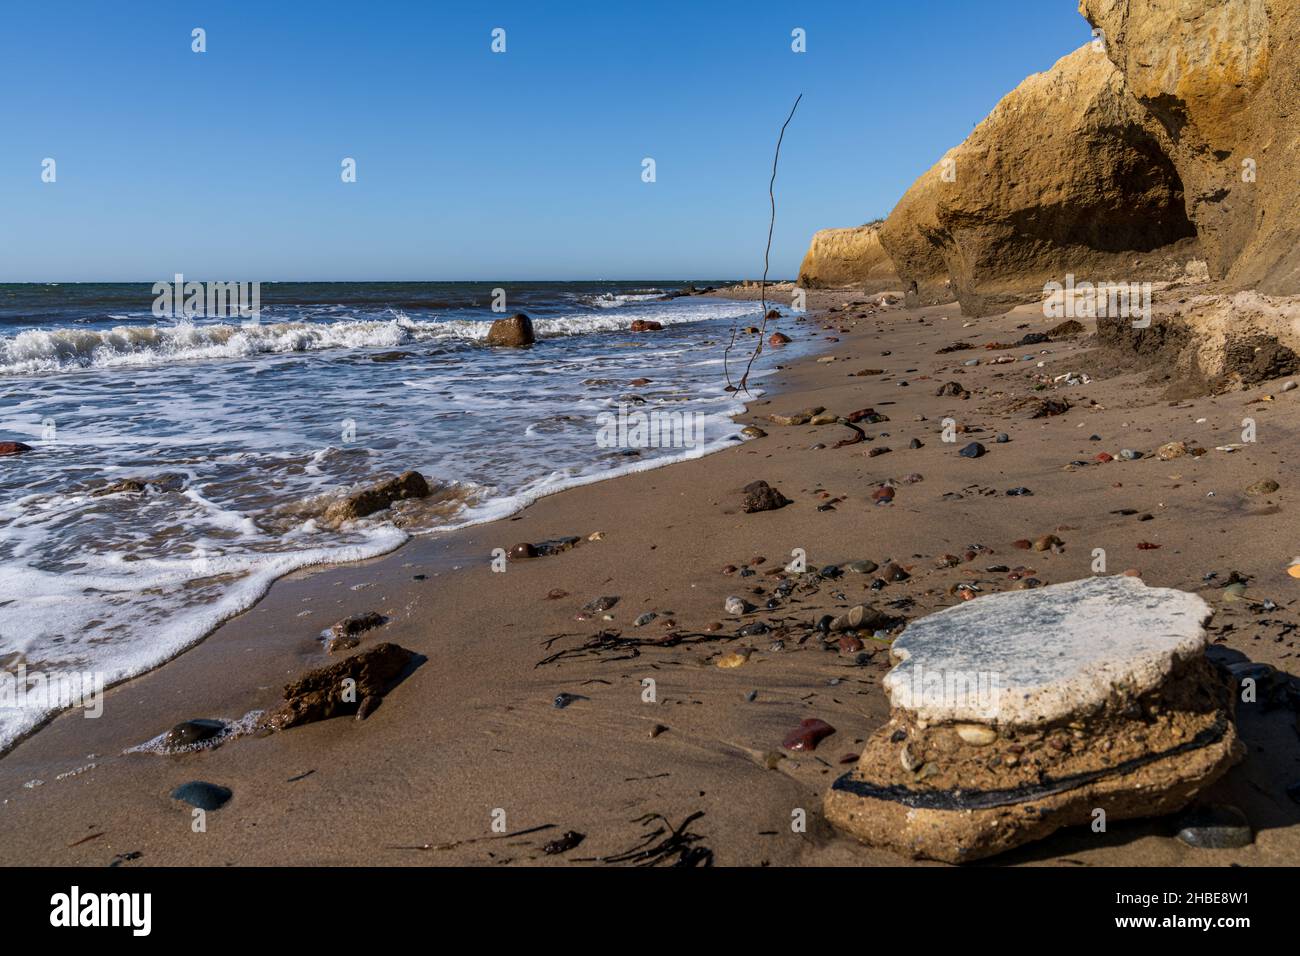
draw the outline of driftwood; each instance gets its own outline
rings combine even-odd
[[[762,353],[767,324],[766,283],[770,265],[770,249],[774,232],[775,214],[774,186],[781,147],[785,131],[792,119],[802,97],[799,93],[780,131],[775,150],[769,187],[770,216],[763,275],[760,286],[760,296],[761,318],[757,344],[746,364],[744,372],[738,384],[732,388],[728,363],[729,354],[735,343],[737,324],[733,319],[730,342],[724,351],[724,373],[730,390],[748,392],[747,379],[755,360]]]

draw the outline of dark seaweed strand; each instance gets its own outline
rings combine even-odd
[[[1035,785],[1018,788],[980,791],[916,791],[900,785],[879,786],[851,778],[854,771],[844,774],[834,782],[832,789],[850,793],[860,797],[877,799],[900,803],[910,808],[940,810],[969,810],[988,809],[1032,801],[1064,792],[1110,775],[1126,773],[1158,760],[1212,744],[1221,740],[1227,728],[1226,718],[1220,717],[1213,726],[1201,732],[1192,740],[1163,752],[1136,757],[1109,768],[1081,773]]]

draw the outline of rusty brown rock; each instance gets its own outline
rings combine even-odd
[[[261,717],[260,726],[276,731],[338,716],[355,716],[361,719],[373,712],[395,679],[408,667],[414,656],[412,652],[393,643],[382,643],[363,652],[328,666],[313,670],[285,686],[283,704]]]
[[[355,490],[329,506],[325,513],[325,521],[333,523],[358,519],[388,508],[396,501],[428,497],[431,491],[425,478],[416,471],[407,471],[395,477],[382,480]]]
[[[534,344],[535,340],[534,328],[530,317],[523,313],[517,313],[511,317],[495,320],[490,327],[486,341],[488,345],[507,347],[525,347]]]

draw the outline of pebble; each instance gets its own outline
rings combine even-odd
[[[784,426],[795,426],[807,424],[812,419],[810,415],[800,413],[798,414],[779,415],[777,414],[769,415],[768,420],[774,424]]]
[[[740,628],[737,632],[737,637],[748,637],[766,634],[769,630],[768,625],[761,621],[757,621]]]
[[[1119,454],[1119,458],[1126,460],[1137,460],[1142,457],[1142,453],[1132,449],[1122,449]]]
[[[730,669],[737,668],[743,665],[748,661],[751,651],[746,650],[742,652],[733,652],[725,655],[716,662],[716,666],[723,669]]]
[[[1006,433],[998,433],[994,439],[995,443],[1006,443],[1010,441],[1010,436]]]
[[[799,727],[792,731],[785,737],[782,745],[785,749],[795,751],[814,751],[820,741],[835,733],[835,728],[820,719],[809,718],[801,721]]]
[[[767,437],[767,433],[756,426],[751,425],[741,429],[741,434],[749,438],[760,438]]]
[[[986,746],[995,742],[998,736],[997,731],[985,725],[964,723],[955,725],[955,730],[960,739],[975,746]]]
[[[748,484],[742,490],[744,496],[741,505],[741,510],[746,513],[752,513],[779,509],[791,503],[789,499],[785,498],[778,490],[770,486],[765,481],[759,480]]]
[[[1271,479],[1263,479],[1252,484],[1246,488],[1246,494],[1254,496],[1259,495],[1271,494],[1279,490],[1279,483]]]
[[[974,459],[983,456],[986,452],[985,446],[978,442],[973,442],[959,450],[959,455],[966,458]]]
[[[200,742],[208,740],[224,732],[227,726],[218,720],[200,718],[185,721],[174,726],[164,740],[164,746],[170,749],[178,749],[187,747]]]
[[[1162,460],[1169,461],[1181,457],[1187,453],[1187,448],[1184,442],[1178,441],[1174,441],[1161,446],[1157,451],[1157,456]]]
[[[609,610],[619,601],[619,596],[601,596],[593,600],[583,607],[583,611],[589,613],[594,613]]]
[[[634,623],[634,627],[642,627],[656,619],[659,615],[655,612],[647,612],[637,617]]]
[[[724,603],[724,609],[726,613],[739,616],[745,614],[751,609],[749,604],[741,598],[734,596],[728,596]]]
[[[565,692],[562,692],[553,699],[553,706],[557,709],[564,709],[572,703],[578,700],[587,699],[580,695],[576,695]]]
[[[891,562],[885,566],[882,572],[883,577],[888,581],[893,582],[901,582],[907,580],[911,575],[899,565]]]
[[[844,567],[849,572],[861,574],[868,574],[873,573],[878,569],[878,565],[874,561],[868,560],[860,560],[847,563]]]
[[[232,792],[229,788],[202,781],[190,781],[175,788],[170,795],[172,799],[179,800],[201,810],[212,811],[219,809],[231,798]]]
[[[1177,838],[1186,845],[1201,849],[1229,849],[1245,847],[1253,843],[1253,833],[1247,818],[1238,808],[1226,804],[1214,804],[1192,808],[1180,819]]]
[[[585,838],[585,834],[575,831],[567,831],[559,838],[543,845],[543,852],[548,855],[554,855],[563,853],[579,845]]]

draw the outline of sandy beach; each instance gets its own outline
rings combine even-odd
[[[781,369],[738,421],[767,433],[706,457],[557,493],[504,520],[414,541],[377,560],[301,571],[277,582],[265,599],[168,664],[109,690],[99,720],[68,711],[0,759],[0,842],[11,865],[542,865],[683,862],[722,865],[901,865],[910,861],[832,830],[820,814],[824,793],[889,714],[881,680],[890,665],[887,641],[823,642],[814,622],[869,600],[907,621],[962,601],[955,585],[973,585],[982,594],[1089,577],[1103,548],[1107,574],[1136,573],[1149,584],[1197,592],[1213,606],[1213,643],[1285,673],[1296,670],[1297,585],[1285,567],[1297,548],[1290,523],[1300,394],[1277,381],[1220,395],[1171,400],[1146,371],[1122,365],[1093,339],[1094,325],[1032,345],[1006,346],[1058,325],[1036,304],[987,318],[964,318],[955,304],[910,309],[844,290],[810,292],[807,316],[783,318],[768,330],[819,341],[814,353]],[[989,865],[1282,865],[1300,860],[1300,808],[1286,793],[1300,776],[1294,711],[1261,703],[1238,707],[1238,727],[1250,754],[1205,796],[1240,807],[1256,832],[1251,846],[1229,850],[1194,849],[1175,839],[1168,818],[1114,823],[1104,834],[1077,827],[990,860]],[[359,651],[393,641],[419,658],[366,720],[332,719],[267,735],[245,734],[187,754],[126,753],[189,718],[234,720],[276,707],[284,684],[331,661],[317,635],[336,621],[373,610],[388,622],[361,635]],[[780,594],[776,588],[800,548],[810,567],[897,563],[907,577],[871,588],[879,573],[844,573]],[[233,796],[195,833],[190,812],[168,794],[191,779],[229,787]],[[865,441],[841,424],[781,426],[768,419],[815,406],[841,416],[871,408],[886,419],[861,425]],[[577,535],[572,549],[493,568],[493,550]],[[741,512],[742,487],[764,480],[792,502],[776,511]],[[835,728],[812,752],[782,749],[783,739],[809,717]],[[1177,441],[1207,451],[1162,461],[1155,449]],[[1066,399],[1065,413],[1031,418],[1042,399]],[[1051,534],[1062,546],[1037,552],[1016,545]],[[740,617],[723,610],[732,595],[756,607]],[[1245,490],[1265,478],[1281,485],[1263,496]],[[1242,442],[1243,418],[1256,421],[1257,441]],[[958,454],[972,440],[987,448],[979,459]],[[872,495],[892,479],[893,499],[879,504]],[[958,424],[956,441],[943,440],[946,416]],[[581,611],[599,597],[618,598],[603,610]]]

